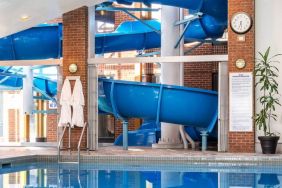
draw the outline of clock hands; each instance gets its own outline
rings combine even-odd
[[[242,21],[240,21],[239,28],[241,31],[242,27]]]

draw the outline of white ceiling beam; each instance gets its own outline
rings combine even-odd
[[[228,55],[200,55],[198,56],[177,56],[157,57],[142,57],[122,58],[90,58],[89,60],[89,64],[127,64],[146,63],[172,63],[181,62],[185,63],[202,62],[227,62],[228,60]]]
[[[60,65],[61,67],[62,63],[62,59],[46,59],[44,60],[12,60],[4,61],[0,61],[0,66],[27,66],[44,65]]]

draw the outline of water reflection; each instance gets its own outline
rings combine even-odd
[[[140,188],[180,188],[184,187],[195,188],[247,188],[255,187],[262,188],[278,188],[282,179],[282,173],[279,172],[275,173],[264,173],[267,171],[259,170],[256,173],[254,169],[250,171],[244,170],[244,173],[240,173],[240,169],[236,172],[228,172],[228,170],[209,169],[205,172],[202,168],[200,171],[188,169],[174,170],[169,169],[153,171],[131,169],[125,171],[118,169],[91,167],[91,166],[78,169],[76,166],[61,166],[53,165],[42,167],[40,165],[25,166],[14,168],[0,169],[0,188],[33,188],[37,187],[44,188],[97,188],[95,187],[104,188],[121,188],[125,187]]]

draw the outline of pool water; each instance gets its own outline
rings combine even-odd
[[[36,164],[23,165],[15,167],[7,167],[0,169],[0,188],[76,188],[124,188],[186,188],[253,188],[257,187],[272,188],[277,188],[281,186],[282,178],[282,168],[278,167],[266,167],[262,166],[256,167],[252,166],[246,167],[223,167],[212,166],[200,167],[196,165],[184,166],[152,166],[146,167],[142,165],[128,165],[110,164],[106,165],[88,164],[84,164],[79,166],[73,165],[63,165],[38,163]]]

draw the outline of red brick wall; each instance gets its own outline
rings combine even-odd
[[[116,12],[115,15],[115,20],[114,24],[116,29],[122,22],[127,21],[133,21],[134,19],[127,14],[123,12]]]
[[[58,103],[58,108],[57,110],[58,114],[48,114],[47,117],[47,141],[50,142],[57,142],[57,131],[58,121],[60,109],[60,105]],[[57,94],[57,100],[59,103],[59,98],[61,94],[62,84],[60,83],[58,83]],[[64,68],[59,67],[58,70],[58,75],[63,75],[62,69]],[[47,109],[48,107],[50,105],[47,105]]]
[[[102,74],[108,75],[111,74],[114,76],[114,79],[121,80],[135,81],[136,80],[135,73],[135,66],[132,64],[127,64],[129,65],[124,64],[120,65],[112,65],[108,64],[110,65],[99,65],[98,70],[99,68],[99,73]],[[141,120],[132,118],[132,119],[129,120],[128,129],[129,130],[135,130],[140,127],[140,121]],[[115,138],[121,134],[122,132],[122,123],[120,120],[116,120],[116,122],[114,122],[114,118],[113,117],[112,123],[115,123]]]
[[[142,70],[143,68],[142,73],[144,75],[148,75],[149,78],[144,80],[149,80],[150,83],[150,75],[154,74],[154,69],[158,68],[157,67],[157,64],[151,63],[146,63],[142,65]],[[145,53],[147,53],[160,52],[160,48],[155,48],[153,49],[145,50]],[[159,56],[158,54],[157,56]]]
[[[85,98],[85,104],[87,104],[87,70],[88,48],[88,7],[81,7],[81,8],[68,12],[63,15],[63,38],[64,36],[63,45],[63,70],[62,68],[63,77],[68,76],[79,76],[83,86],[83,90]],[[71,141],[72,147],[76,148],[81,132],[81,128],[72,129],[72,136]],[[77,72],[73,74],[70,73],[68,69],[69,65],[73,63],[77,64],[78,68]],[[85,122],[87,119],[87,105],[84,108],[84,114]],[[86,144],[86,137],[84,137],[83,143]],[[72,80],[72,87],[74,83]]]
[[[212,77],[213,73],[217,73],[218,71],[218,63],[216,62],[207,62],[205,63],[185,63],[184,66],[184,85],[188,87],[192,87],[206,89],[211,90],[212,88]],[[215,45],[209,44],[205,44],[201,46],[192,51],[192,53],[188,55],[204,55],[223,54],[227,54],[227,44]]]
[[[245,36],[246,40],[245,42],[237,42],[237,34],[234,33],[229,26],[228,31],[229,43],[228,47],[229,63],[229,71],[232,72],[243,72],[241,71],[251,72],[254,70],[255,44],[255,40],[254,25],[252,28]],[[253,132],[229,132],[229,152],[255,152],[255,131],[253,128]],[[254,7],[255,0],[228,0],[228,15],[229,21],[233,14],[237,12],[243,11],[249,13],[252,17],[254,21]],[[239,58],[244,58],[247,63],[246,68],[242,70],[238,70],[235,66],[235,61]]]
[[[58,115],[56,114],[48,114],[47,117],[47,141],[50,142],[56,142],[57,140],[57,126],[58,122],[57,121]],[[47,101],[47,110],[49,110],[49,105]]]
[[[132,118],[130,120],[129,118],[128,126],[128,130],[135,130],[139,128],[141,124],[141,123],[140,119]],[[121,120],[117,120],[115,126],[115,138],[117,138],[122,132],[123,131],[122,126],[122,122]]]

